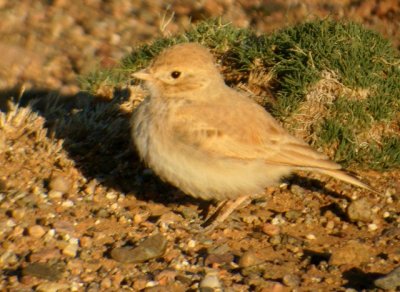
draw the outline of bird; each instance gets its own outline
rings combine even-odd
[[[131,135],[140,158],[159,177],[192,197],[223,202],[217,209],[225,208],[209,225],[213,229],[227,218],[235,209],[252,195],[264,192],[265,188],[279,184],[282,178],[298,170],[318,172],[368,190],[373,190],[370,186],[343,170],[339,164],[329,159],[326,155],[315,150],[304,141],[291,135],[276,119],[261,106],[244,94],[228,86],[224,80],[209,49],[198,43],[191,42],[174,45],[165,49],[154,59],[148,67],[132,74],[133,77],[143,81],[150,93],[133,112],[131,120]]]

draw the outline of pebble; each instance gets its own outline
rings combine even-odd
[[[60,256],[60,252],[59,249],[53,248],[45,248],[41,250],[33,253],[29,256],[29,260],[32,262],[47,261],[52,259],[57,258]]]
[[[62,205],[64,207],[69,208],[74,206],[74,202],[71,200],[67,200],[63,202]]]
[[[212,266],[216,264],[219,265],[227,265],[233,262],[234,260],[234,256],[232,253],[216,254],[213,253],[208,255],[205,260],[204,263],[206,266]]]
[[[70,288],[68,284],[56,283],[41,283],[43,284],[39,284],[35,289],[35,291],[42,292],[56,292],[64,290],[66,290],[69,288]]]
[[[51,190],[48,193],[48,197],[51,199],[61,199],[63,195],[63,193],[59,191]]]
[[[218,275],[217,271],[212,271],[214,270],[207,272],[205,276],[200,282],[199,287],[201,292],[216,291],[222,291],[222,285],[218,277]]]
[[[281,244],[282,240],[282,238],[280,234],[278,234],[273,236],[268,240],[269,244],[270,242],[272,246],[273,244],[273,246]]]
[[[84,248],[88,248],[92,246],[93,245],[93,241],[91,237],[85,236],[84,236],[80,238],[80,246]]]
[[[18,259],[15,253],[11,251],[4,251],[0,256],[0,266],[5,267],[3,266],[12,265],[18,262]]]
[[[98,210],[96,214],[96,217],[103,218],[107,218],[111,216],[110,212],[106,209],[104,208],[102,208]]]
[[[0,191],[1,191],[5,192],[9,187],[9,186],[6,179],[2,178],[0,178]],[[1,137],[0,139],[0,154],[1,152]]]
[[[176,223],[181,222],[183,221],[183,217],[180,215],[173,212],[167,212],[163,214],[162,214],[158,220],[158,222],[162,222],[168,224],[172,224]]]
[[[374,231],[378,229],[378,225],[374,223],[370,223],[372,224],[368,224],[368,230],[370,231]]]
[[[155,280],[161,285],[164,286],[170,283],[176,282],[175,281],[175,279],[177,275],[177,272],[173,270],[167,269],[160,272],[160,273],[155,276]]]
[[[8,219],[6,222],[6,227],[11,228],[15,227],[17,225],[13,219]]]
[[[210,254],[219,254],[221,255],[230,252],[231,250],[228,244],[224,243],[224,244],[216,246],[217,247],[212,246],[207,249],[207,252]]]
[[[374,283],[377,287],[386,290],[390,290],[390,289],[394,290],[400,288],[400,267],[396,268],[386,275],[380,278],[375,280]]]
[[[74,243],[70,243],[62,249],[62,254],[69,257],[75,257],[77,253],[78,249],[78,244]]]
[[[295,210],[290,210],[285,213],[285,218],[290,222],[294,222],[299,218],[300,218],[302,214],[301,211]]]
[[[36,238],[41,238],[46,232],[44,228],[42,226],[38,225],[35,225],[28,228],[28,234],[33,237]]]
[[[274,225],[270,223],[264,223],[262,227],[262,231],[266,234],[270,236],[272,236],[276,235],[280,233],[280,229],[279,226]]]
[[[49,189],[52,191],[60,192],[61,194],[65,194],[69,192],[71,187],[71,181],[66,177],[62,175],[56,175],[51,178],[49,184]]]
[[[291,184],[290,190],[293,194],[299,196],[299,197],[303,197],[306,193],[306,190],[303,188],[297,185],[293,184],[292,186]]]
[[[105,278],[101,280],[100,286],[103,290],[110,289],[112,285],[112,283],[110,279],[109,278]]]
[[[350,220],[354,222],[371,222],[373,219],[374,215],[372,209],[372,205],[367,198],[361,198],[356,200],[355,200],[350,203],[347,209],[347,214]]]
[[[297,287],[299,286],[300,282],[300,277],[296,275],[290,274],[286,275],[285,275],[282,280],[285,285],[292,288]]]
[[[315,235],[310,233],[311,234],[307,234],[306,237],[308,240],[315,240],[316,238],[316,236]]]
[[[11,234],[10,233],[10,237],[18,238],[22,236],[23,236],[23,234],[25,230],[22,226],[18,225],[16,226],[15,226]]]
[[[56,281],[60,279],[61,279],[62,273],[64,272],[64,268],[59,265],[51,265],[44,263],[32,263],[22,269],[22,275],[27,276],[33,276],[41,279],[45,279],[51,281]]]
[[[21,208],[13,209],[11,213],[13,218],[17,220],[20,220],[24,218],[26,214],[26,211],[25,210]]]
[[[325,227],[330,230],[332,230],[335,226],[335,222],[332,220],[330,220],[327,222]]]
[[[146,239],[134,248],[127,247],[115,248],[111,251],[111,257],[115,260],[119,262],[128,263],[140,263],[156,258],[161,257],[165,253],[168,241],[166,239],[162,234],[159,233]]]
[[[330,265],[349,265],[353,266],[358,265],[363,262],[368,262],[371,255],[370,248],[366,245],[359,242],[355,240],[349,240],[344,246],[334,249],[330,258]]]
[[[248,250],[243,254],[239,260],[239,267],[244,268],[259,264],[262,262],[261,260],[253,250]]]

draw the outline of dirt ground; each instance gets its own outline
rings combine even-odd
[[[293,176],[282,186],[270,189],[234,214],[217,229],[210,233],[203,233],[201,226],[207,214],[214,209],[213,205],[190,198],[160,181],[140,164],[131,146],[127,117],[121,117],[121,126],[125,131],[113,141],[106,138],[86,144],[62,144],[68,137],[54,133],[46,115],[15,104],[36,98],[86,99],[87,95],[79,93],[78,77],[101,67],[112,67],[134,47],[160,36],[167,36],[184,30],[193,22],[218,16],[237,25],[265,33],[316,17],[328,17],[353,20],[381,33],[400,49],[400,3],[396,0],[290,1],[232,0],[172,1],[89,0],[13,1],[0,0],[0,111],[0,213],[0,291],[265,291],[395,291],[400,285],[400,271],[390,272],[400,265],[400,170],[381,171],[352,169],[379,191],[377,195],[325,177],[303,173]],[[70,115],[79,114],[79,109],[72,109]]]

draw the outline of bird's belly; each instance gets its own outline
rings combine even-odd
[[[282,176],[288,174],[288,169],[275,166],[271,167],[261,160],[243,160],[225,157],[220,157],[212,156],[208,153],[202,153],[193,148],[189,148],[175,144],[167,139],[160,141],[156,141],[150,137],[148,153],[148,164],[163,180],[167,181],[189,195],[207,200],[216,199],[214,200],[232,199],[242,195],[254,194],[263,192],[265,187],[276,184]]]

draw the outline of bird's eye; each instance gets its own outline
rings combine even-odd
[[[181,74],[182,73],[178,71],[174,71],[171,73],[171,77],[175,79],[179,78],[179,77]]]

